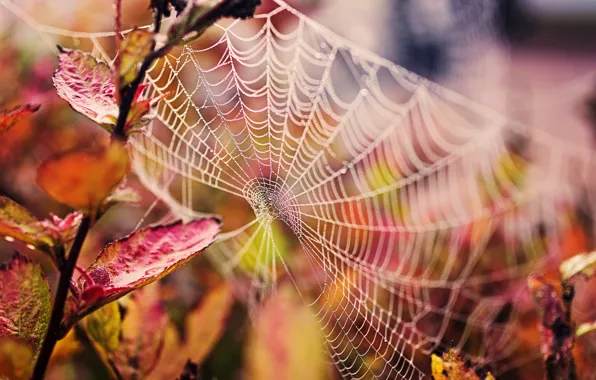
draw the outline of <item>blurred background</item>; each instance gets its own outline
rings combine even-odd
[[[595,148],[596,134],[596,0],[375,0],[290,0],[289,4],[349,40],[424,77],[437,82],[531,127],[544,130],[578,147]],[[113,23],[111,2],[104,0],[64,0],[57,2],[22,0],[13,4],[8,0],[1,0],[0,5],[0,105],[4,108],[23,103],[42,103],[42,110],[0,138],[0,194],[6,195],[26,206],[39,218],[53,212],[63,217],[69,210],[49,199],[34,183],[36,166],[46,158],[76,147],[91,146],[106,138],[105,132],[75,114],[55,93],[50,77],[56,66],[53,43],[39,33],[39,25],[51,26],[46,32],[60,34],[61,29],[88,33],[110,31]],[[95,252],[108,242],[134,229],[157,198],[131,178],[130,183],[144,195],[141,207],[121,207],[110,211],[86,243],[83,265],[91,261]],[[223,338],[208,361],[209,370],[221,378],[240,378],[247,326],[244,305],[237,303]],[[208,261],[199,260],[170,278],[172,302],[199,303],[203,290],[223,281],[211,270]],[[145,0],[123,0],[124,25],[128,27],[147,24],[152,19]],[[88,364],[85,368],[69,369],[70,378],[102,378],[105,374],[87,369],[101,367],[91,353],[83,353],[79,359]],[[541,379],[540,374],[514,370],[503,378]],[[596,205],[596,197],[588,193],[582,211],[591,216]],[[0,241],[1,258],[10,258],[14,249],[12,245]],[[149,220],[157,220],[169,210],[159,202]],[[88,41],[74,37],[70,42],[83,47]],[[263,9],[274,7],[269,0],[264,0]],[[591,224],[586,229],[586,236],[595,233]],[[63,378],[64,372],[56,372],[55,378]],[[582,241],[581,248],[588,248],[589,244]]]

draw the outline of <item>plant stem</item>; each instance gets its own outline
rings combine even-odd
[[[60,326],[64,313],[64,309],[70,286],[70,284],[81,249],[90,227],[91,223],[91,217],[85,216],[81,222],[72,246],[64,266],[60,274],[59,283],[46,336],[42,345],[41,350],[34,369],[32,377],[33,380],[42,380],[48,365],[51,355],[56,344],[60,337]]]
[[[126,141],[126,131],[124,130],[126,123],[128,114],[131,108],[133,100],[139,86],[143,80],[147,71],[153,62],[164,55],[180,42],[179,40],[171,40],[159,49],[155,50],[144,59],[137,75],[126,91],[120,93],[122,100],[120,104],[119,113],[116,125],[112,133],[112,138],[122,141]],[[251,2],[246,0],[222,0],[221,2],[210,9],[197,20],[194,24],[193,29],[199,29],[203,26],[208,27],[222,17],[227,16],[234,16],[234,8],[239,9]],[[162,13],[157,11],[155,21],[155,31],[157,32],[161,24]],[[255,5],[258,2],[252,1]]]

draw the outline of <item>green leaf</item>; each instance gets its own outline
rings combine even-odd
[[[10,110],[0,111],[0,135],[6,132],[19,122],[22,118],[31,114],[37,111],[41,106],[37,104],[27,104],[25,105],[18,106]]]
[[[84,328],[93,343],[107,353],[117,349],[119,344],[119,338],[122,325],[120,309],[117,302],[113,302],[106,305],[84,318],[83,323]]]
[[[316,318],[292,288],[285,284],[267,301],[260,313],[254,329],[249,338],[249,342],[246,352],[246,361],[248,377],[261,380],[274,379],[322,379],[327,378],[327,360],[325,346],[321,328]]]
[[[578,275],[583,275],[587,277],[593,276],[596,272],[596,250],[595,252],[580,254],[575,256],[571,258],[564,261],[560,266],[560,271],[563,281],[569,280]]]
[[[110,302],[122,297],[133,290],[147,285],[166,275],[190,260],[212,243],[221,228],[221,221],[215,218],[204,218],[187,223],[175,222],[171,224],[144,228],[133,233],[106,246],[87,270],[87,276],[81,276],[77,282],[77,287],[82,291],[79,299],[71,299],[69,309],[64,322],[67,327],[83,316]]]
[[[6,336],[19,338],[30,344],[36,356],[47,331],[51,312],[51,303],[49,286],[42,273],[40,266],[24,256],[16,254],[11,261],[0,268],[0,337]]]
[[[118,377],[124,379],[136,379],[145,378],[153,371],[161,353],[169,319],[160,297],[158,284],[154,284],[133,292],[130,298],[111,303],[88,316],[84,320],[85,329],[106,364],[118,373]],[[120,307],[124,311],[121,318]]]
[[[153,33],[143,29],[135,29],[127,34],[121,44],[120,55],[117,60],[118,64],[119,87],[123,88],[133,82],[139,71],[139,67],[144,58],[151,53],[154,44]]]

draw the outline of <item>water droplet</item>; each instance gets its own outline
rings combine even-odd
[[[13,237],[9,236],[5,236],[5,240],[9,242],[14,242],[15,240]]]

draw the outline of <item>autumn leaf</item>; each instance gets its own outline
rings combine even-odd
[[[128,187],[123,187],[115,190],[105,199],[103,207],[105,209],[118,204],[132,204],[137,203],[141,201],[141,196],[137,191],[132,188]]]
[[[79,318],[100,307],[125,295],[133,290],[149,284],[168,274],[194,257],[213,242],[221,227],[221,222],[215,218],[206,218],[184,223],[180,221],[165,225],[148,227],[135,232],[106,246],[87,270],[86,276],[81,276],[77,282],[77,286],[82,292],[79,300],[71,300],[65,324],[69,325]],[[72,306],[73,301],[76,305]]]
[[[186,334],[182,344],[176,330],[167,331],[167,326],[163,353],[154,371],[151,375],[150,379],[167,379],[176,378],[183,370],[185,364],[188,360],[199,365],[203,362],[219,340],[225,329],[227,319],[233,305],[234,298],[230,288],[226,283],[210,290],[196,307],[187,315],[184,323]]]
[[[327,377],[327,357],[321,327],[309,308],[304,303],[290,286],[284,285],[266,302],[260,313],[254,329],[250,335],[246,355],[247,372],[249,378],[265,380],[270,379],[323,379]]]
[[[56,244],[50,234],[44,227],[27,209],[8,198],[0,195],[0,236],[4,236],[7,241],[19,241],[32,247],[40,249],[52,254],[52,247]]]
[[[115,86],[113,82],[111,69],[107,63],[99,61],[90,54],[77,50],[66,50],[62,49],[59,55],[59,69],[54,73],[53,81],[59,96],[68,102],[73,109],[89,118],[111,132],[119,114],[119,109],[114,96]]]
[[[10,110],[0,111],[0,135],[6,132],[10,129],[16,124],[24,117],[29,115],[37,111],[41,106],[37,104],[27,104],[18,106]]]
[[[113,142],[107,147],[92,151],[76,150],[46,161],[38,169],[37,182],[44,191],[58,201],[76,209],[87,211],[96,209],[102,202],[122,180],[129,170],[129,159],[128,152],[125,146],[117,142]]]
[[[582,275],[588,277],[593,276],[596,272],[596,251],[587,253],[577,255],[566,260],[560,265],[560,270],[561,276],[563,281],[569,280],[578,275]]]
[[[187,343],[186,350],[188,353],[188,358],[195,363],[202,363],[213,348],[215,344],[220,338],[225,328],[225,324],[233,303],[234,299],[232,292],[228,285],[223,284],[208,292],[199,305],[186,317],[185,324],[186,336],[185,340]]]
[[[84,321],[84,326],[91,340],[105,363],[123,379],[132,379],[145,378],[153,369],[159,358],[164,341],[166,324],[169,320],[165,309],[159,296],[159,288],[155,286],[149,286],[132,293],[128,302],[113,302],[86,317]]]
[[[25,341],[16,337],[10,336],[2,336],[0,339],[0,378],[4,379],[7,378],[13,380],[21,380],[29,379],[33,370],[34,355],[33,350],[29,344]]]
[[[590,321],[592,322],[587,322],[580,324],[576,329],[575,334],[576,338],[592,332],[596,330],[596,321]]]
[[[40,266],[20,254],[16,254],[11,261],[0,268],[0,337],[15,337],[23,340],[31,346],[35,357],[45,336],[48,327],[51,310],[51,303],[49,286],[42,273]]]
[[[119,113],[119,108],[115,95],[116,87],[111,69],[108,64],[97,60],[91,55],[77,50],[62,50],[59,56],[59,69],[55,72],[53,80],[59,96],[66,100],[76,111],[90,118],[111,133],[116,125]],[[144,125],[155,116],[148,113],[156,104],[168,94],[149,99],[142,99],[141,95],[145,87],[140,85],[135,94],[131,109],[127,117],[125,128],[127,134],[132,131],[138,131],[140,126]],[[147,36],[140,36],[150,32],[138,30],[136,34],[131,32],[133,40],[124,43],[126,51],[122,52],[120,68],[126,72],[120,72],[115,75],[123,75],[126,81],[132,72],[136,77],[135,61],[140,58],[134,54],[140,54],[146,49],[145,45]],[[135,42],[144,46],[134,46]]]
[[[122,88],[133,82],[139,71],[139,67],[144,58],[151,53],[154,43],[153,34],[147,30],[141,29],[135,29],[127,34],[121,44],[120,55],[117,59],[118,65],[119,87]]]
[[[165,328],[169,320],[167,313],[160,297],[158,284],[152,284],[136,291],[131,294],[130,299],[125,308],[125,316],[123,321],[121,338],[119,347],[114,353],[114,362],[120,373],[125,379],[145,378],[154,369],[162,350],[165,336]]]
[[[83,319],[83,325],[85,330],[93,343],[99,346],[107,352],[110,352],[117,349],[119,344],[119,337],[121,330],[122,323],[120,310],[117,302],[112,302],[100,308]]]
[[[553,286],[540,276],[534,275],[528,276],[528,287],[532,294],[540,316],[541,350],[547,373],[554,378],[569,379],[575,368],[572,353],[574,342],[574,335],[569,316],[564,307]]]
[[[471,369],[467,367],[457,352],[451,349],[440,357],[434,354],[431,357],[431,366],[432,376],[434,380],[480,380],[480,377]],[[484,380],[495,380],[495,379],[490,372],[484,377]]]
[[[76,335],[75,329],[71,329],[64,338],[58,341],[52,353],[51,358],[51,363],[55,363],[67,360],[77,353],[81,351],[83,348],[82,344],[77,340]]]

